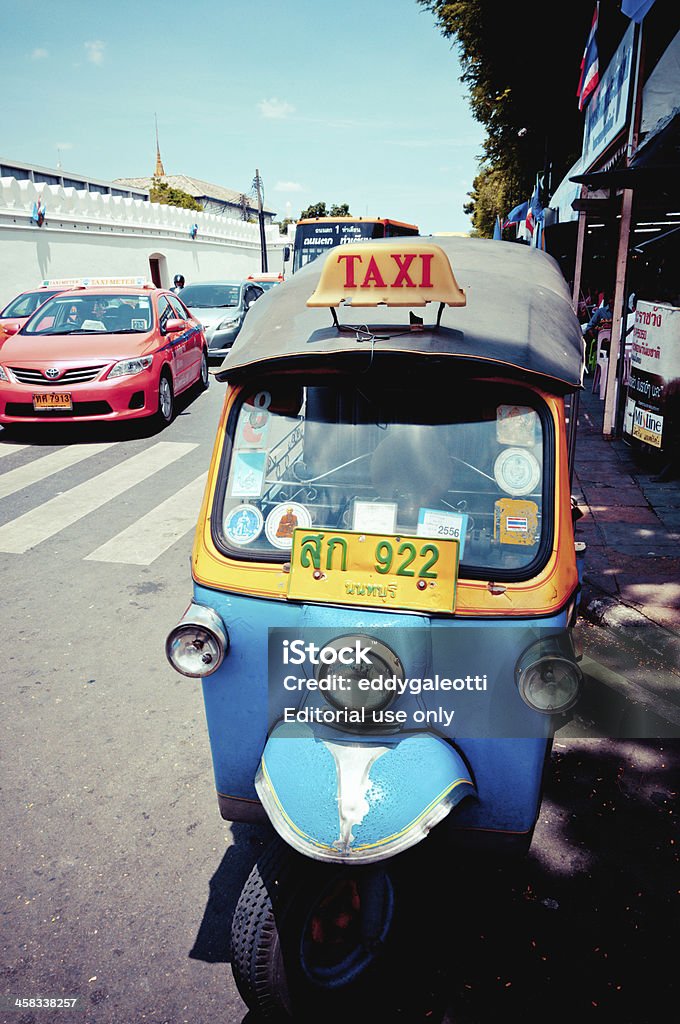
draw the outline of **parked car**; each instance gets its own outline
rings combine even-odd
[[[182,300],[192,313],[204,326],[207,340],[209,357],[221,359],[231,348],[243,324],[248,309],[264,292],[262,285],[250,280],[229,280],[223,281],[203,282],[187,285],[178,293]]]
[[[277,285],[283,283],[284,279],[284,275],[281,273],[272,273],[264,272],[262,273],[248,276],[248,281],[253,281],[261,286],[265,291]]]
[[[33,290],[21,292],[12,299],[0,312],[0,344],[8,335],[4,328],[10,323],[17,324],[18,328],[22,327],[37,308],[50,298],[65,289],[43,285]]]
[[[173,420],[176,395],[195,385],[205,389],[209,384],[207,346],[204,329],[176,295],[150,285],[124,285],[118,277],[116,286],[96,285],[59,293],[40,306],[20,329],[8,324],[9,335],[0,352],[0,424],[7,426],[48,421],[119,420],[155,416],[162,426]]]

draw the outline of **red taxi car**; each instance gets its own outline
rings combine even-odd
[[[0,349],[0,424],[6,426],[54,421],[119,420],[155,416],[161,425],[172,422],[176,395],[195,385],[205,389],[209,383],[206,339],[203,328],[174,293],[146,284],[125,284],[119,277],[115,286],[107,279],[89,279],[87,285],[57,294],[40,306],[20,330],[7,325],[10,334]]]
[[[0,311],[0,343],[13,331],[8,332],[4,329],[11,324],[17,324],[15,330],[20,329],[41,304],[61,291],[73,286],[66,283],[60,287],[52,282],[47,281],[37,288],[19,293]]]

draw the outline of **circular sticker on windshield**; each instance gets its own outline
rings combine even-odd
[[[310,513],[306,507],[298,503],[292,502],[285,502],[276,505],[268,515],[265,525],[265,533],[267,538],[272,545],[281,549],[291,549],[293,529],[310,527],[312,522]]]
[[[264,521],[262,513],[256,506],[249,504],[236,505],[226,516],[224,524],[224,532],[229,542],[236,546],[242,546],[250,544],[259,536],[262,531]]]
[[[521,448],[513,447],[506,449],[499,454],[494,465],[494,477],[499,487],[508,494],[515,496],[525,495],[534,491],[540,481],[541,471],[539,462],[531,452]]]

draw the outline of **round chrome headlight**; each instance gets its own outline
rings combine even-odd
[[[228,633],[221,620],[211,609],[192,603],[179,623],[169,634],[166,640],[166,655],[171,665],[182,674],[191,678],[207,676],[215,672],[222,662],[229,647]]]
[[[578,664],[559,654],[546,654],[520,668],[518,675],[518,685],[520,696],[530,708],[543,714],[561,714],[573,708],[579,698],[582,680],[582,674]]]
[[[316,673],[317,679],[323,676],[335,678],[336,685],[323,693],[331,705],[339,709],[352,711],[364,709],[366,724],[371,724],[375,712],[383,710],[393,701],[397,689],[387,681],[403,678],[403,666],[396,654],[385,644],[371,637],[355,634],[336,638],[322,648]],[[340,658],[340,652],[354,652],[350,659],[346,653]],[[334,666],[329,671],[329,664],[332,660]]]

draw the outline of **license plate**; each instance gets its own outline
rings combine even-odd
[[[33,394],[33,406],[35,411],[44,410],[72,410],[72,397],[70,393],[65,393],[49,392],[51,393]]]
[[[306,529],[293,530],[288,591],[287,596],[292,600],[430,612],[451,613],[454,608],[459,556],[459,542],[455,540],[434,540],[424,537]]]

